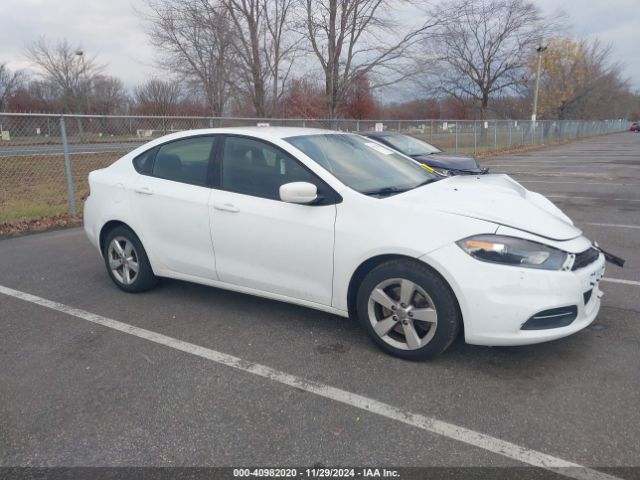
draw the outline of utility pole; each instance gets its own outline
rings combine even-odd
[[[90,99],[91,91],[90,93],[91,87],[90,82],[86,68],[85,60],[84,51],[78,49],[75,53],[76,56],[79,57],[82,65],[82,69],[81,73],[84,77],[84,85],[83,90],[84,92],[87,110],[86,112],[78,112],[81,113],[90,113]]]
[[[537,56],[537,69],[534,94],[533,112],[531,118],[532,122],[536,122],[537,116],[538,97],[539,91],[539,86],[541,67],[542,53],[549,47],[543,46],[541,42],[536,48]]]

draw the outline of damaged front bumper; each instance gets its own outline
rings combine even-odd
[[[608,252],[607,252],[598,245],[597,242],[594,242],[594,246],[597,250],[603,254],[606,261],[620,267],[620,268],[624,267],[625,261],[624,259]]]
[[[556,271],[514,267],[477,261],[453,244],[426,255],[421,259],[441,272],[446,272],[445,277],[456,294],[463,317],[466,343],[493,346],[510,346],[542,343],[571,335],[586,327],[595,320],[600,308],[602,293],[599,286],[605,270],[605,256],[599,251],[587,265],[563,271]]]

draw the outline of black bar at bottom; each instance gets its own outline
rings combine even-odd
[[[0,467],[0,479],[5,480],[214,480],[241,479],[336,479],[385,479],[422,480],[435,479],[458,480],[560,480],[568,477],[579,478],[592,473],[582,468],[558,468],[553,471],[532,467],[343,467],[332,467],[314,466],[312,467]],[[640,467],[589,467],[625,480],[640,480]]]

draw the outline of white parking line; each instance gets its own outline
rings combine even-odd
[[[489,164],[486,166],[493,167],[525,167],[548,168],[575,168],[579,167],[579,169],[588,168],[609,168],[613,167],[628,168],[640,168],[640,165],[634,165],[610,163],[594,164],[589,163],[561,164],[546,165],[535,163],[527,163],[505,164]]]
[[[583,164],[586,162],[583,160],[565,160],[562,156],[563,160],[531,160],[529,159],[520,161],[511,159],[496,159],[498,158],[490,159],[485,159],[484,161],[489,164],[493,161],[504,161],[521,164],[542,164],[546,163],[557,164],[567,164],[574,163],[579,164]],[[603,161],[598,161],[599,164]]]
[[[586,225],[590,225],[606,227],[618,228],[639,229],[640,229],[640,226],[635,225],[617,224],[600,223],[594,222],[579,222]]]
[[[539,177],[566,178],[581,177],[602,178],[606,179],[607,172],[598,173],[594,172],[590,173],[580,171],[564,172],[560,175],[554,171],[547,171],[547,172],[537,169],[527,171],[521,170],[506,170],[502,171],[493,169],[489,172],[492,174],[501,174],[515,176],[523,175]]]
[[[623,284],[627,285],[640,286],[640,281],[636,281],[623,279],[611,278],[607,277],[603,277],[602,280],[613,283]]]
[[[581,196],[570,195],[554,194],[544,194],[544,196],[551,198],[558,198],[577,199],[600,200],[628,201],[631,202],[640,202],[640,199],[619,198],[607,199],[601,197]]]
[[[568,184],[591,185],[598,185],[617,186],[640,187],[640,184],[626,183],[597,182],[590,182],[568,181],[557,181],[535,180],[518,180],[519,183],[534,183],[557,184]]]
[[[581,480],[619,480],[618,478],[577,464],[488,435],[430,417],[418,414],[360,395],[345,390],[302,378],[259,364],[250,362],[243,359],[118,321],[0,285],[0,293],[12,297],[60,312],[140,338],[206,359],[233,368],[369,412],[451,439],[536,467],[548,470],[569,477]]]

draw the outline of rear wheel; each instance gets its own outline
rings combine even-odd
[[[110,231],[107,235],[105,241],[103,255],[108,273],[115,284],[122,290],[133,293],[145,291],[154,287],[157,282],[157,278],[153,273],[151,266],[145,251],[140,241],[133,231],[126,227],[120,226]]]
[[[455,339],[460,330],[461,318],[454,295],[444,280],[425,265],[409,260],[394,260],[380,265],[367,274],[360,285],[357,298],[357,311],[359,320],[376,344],[388,353],[402,358],[418,360],[435,356],[445,351]]]

